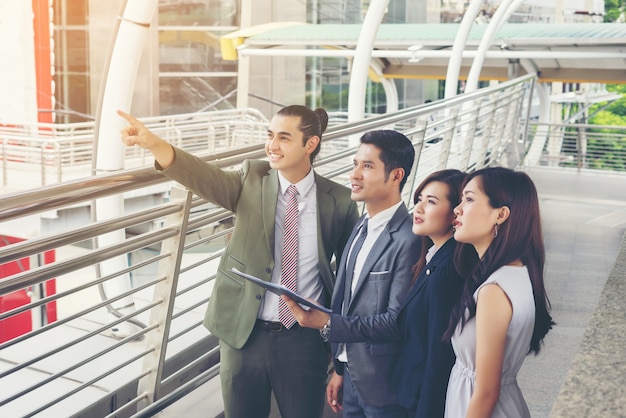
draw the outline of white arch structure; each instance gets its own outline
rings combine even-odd
[[[369,6],[364,20],[361,29],[355,52],[351,70],[351,74],[349,86],[348,107],[348,122],[364,119],[365,97],[368,73],[370,67],[373,47],[377,32],[390,0],[372,0]]]
[[[245,68],[250,56],[332,56],[353,57],[349,89],[348,112],[349,121],[363,120],[365,108],[365,91],[369,71],[381,75],[383,70],[380,61],[372,58],[394,57],[398,58],[435,57],[448,59],[445,90],[445,99],[456,95],[462,58],[474,58],[468,79],[469,90],[474,89],[486,58],[492,57],[505,58],[509,57],[519,59],[521,64],[526,70],[535,72],[537,67],[532,59],[567,57],[572,58],[572,52],[550,51],[488,51],[498,29],[519,5],[522,0],[504,0],[491,21],[478,50],[472,51],[466,50],[467,39],[475,18],[480,10],[482,0],[472,0],[457,32],[452,50],[388,51],[373,50],[377,33],[390,0],[372,0],[368,9],[354,50],[284,49],[270,49],[237,48],[241,66]],[[142,51],[159,0],[125,0],[123,6],[116,37],[110,55],[96,119],[96,132],[97,150],[94,171],[100,173],[124,169],[123,144],[118,140],[119,132],[126,123],[114,113],[118,109],[129,110]],[[114,216],[124,213],[122,198],[103,200],[96,203],[96,217],[101,220],[106,216]],[[398,108],[397,92],[393,81],[380,77],[387,97],[388,112]],[[620,51],[598,53],[591,51],[577,53],[582,59],[605,58],[620,58],[624,53]],[[548,95],[543,85],[538,83],[542,120],[549,118]],[[115,281],[122,289],[130,285],[130,281],[124,278]],[[249,20],[249,9],[242,6],[242,19]],[[248,91],[245,84],[238,93],[238,97]],[[108,237],[102,237],[100,245],[106,245]]]
[[[155,11],[159,0],[125,0],[121,7],[122,12],[116,30],[115,39],[109,57],[96,115],[95,154],[94,170],[96,174],[105,173],[124,169],[124,145],[120,139],[120,132],[127,123],[115,113],[119,109],[129,112],[142,52]],[[124,212],[123,196],[119,194],[113,196],[96,200],[93,211],[97,221],[121,216]],[[131,289],[130,277],[128,273],[103,283],[106,294],[116,295],[124,293]],[[120,256],[103,262],[98,265],[101,277],[121,270],[129,264],[126,256]],[[119,230],[98,237],[98,247],[104,247],[118,243],[125,238],[125,230]],[[127,297],[113,305],[114,310],[134,309],[133,298]],[[123,336],[130,333],[129,324],[123,323],[113,332]]]

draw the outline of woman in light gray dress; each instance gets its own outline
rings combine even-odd
[[[542,340],[554,323],[549,313],[549,304],[543,281],[545,254],[542,236],[537,193],[534,184],[526,174],[500,167],[479,170],[468,175],[465,181],[460,203],[455,210],[456,217],[454,239],[463,244],[456,258],[456,267],[466,280],[462,298],[454,308],[445,338],[450,338],[457,358],[451,373],[447,391],[445,416],[450,418],[479,417],[529,417],[528,409],[516,380],[516,376],[527,354],[531,352],[538,354]]]

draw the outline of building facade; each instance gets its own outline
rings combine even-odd
[[[239,62],[223,59],[219,37],[240,29],[275,22],[341,23],[360,23],[365,15],[370,0],[159,0],[157,9],[142,54],[132,105],[133,112],[139,116],[175,114],[236,107]],[[64,123],[93,119],[97,113],[111,46],[127,0],[33,0],[29,1],[0,0],[0,15],[16,17],[0,22],[0,32],[4,39],[17,38],[17,42],[2,44],[3,56],[9,57],[14,65],[3,69],[0,117],[11,121]],[[277,108],[287,104],[300,103],[333,111],[347,111],[350,62],[347,58],[295,57],[252,57],[247,70],[250,75],[248,104],[271,116]],[[511,22],[568,22],[601,20],[604,4],[598,0],[534,0],[524,2],[512,16]],[[451,0],[390,0],[383,23],[434,23],[460,21],[468,2]],[[443,81],[395,79],[400,108],[416,105],[442,97]],[[380,84],[369,80],[365,113],[385,112],[385,97]],[[487,22],[501,1],[485,0],[479,20]]]

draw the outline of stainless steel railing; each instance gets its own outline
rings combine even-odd
[[[94,171],[93,164],[95,129],[95,121],[66,124],[56,124],[40,123],[28,125],[0,125],[0,146],[2,185],[6,191],[19,191],[91,176]],[[142,118],[143,122],[152,130],[175,145],[191,152],[215,152],[245,145],[263,143],[266,136],[267,118],[256,109],[232,109],[216,111]],[[140,148],[127,148],[125,154],[126,169],[144,166],[153,162],[151,154]]]
[[[606,126],[582,124],[551,124],[531,123],[530,138],[541,137],[543,146],[534,148],[542,151],[537,155],[528,155],[527,161],[533,161],[533,165],[568,168],[599,170],[622,172],[626,171],[626,126]]]
[[[0,330],[31,323],[30,329],[18,335],[1,334],[0,351],[0,416],[149,416],[219,373],[217,342],[201,325],[217,264],[231,229],[232,214],[190,195],[147,166],[110,174],[87,177],[4,196],[0,202],[0,234],[12,235],[15,231],[27,231],[35,224],[44,225],[37,236],[20,236],[24,240],[0,247],[0,261],[5,273],[0,280],[0,294],[5,308],[0,313]],[[529,76],[455,98],[329,128],[315,170],[342,183],[347,183],[357,136],[372,129],[388,128],[401,130],[411,139],[417,151],[416,162],[403,196],[410,207],[413,188],[431,171],[447,167],[470,170],[492,164],[516,165],[522,161],[528,127],[526,117],[535,78]],[[126,196],[127,214],[110,219],[73,224],[78,212],[96,201],[121,194]],[[208,145],[199,143],[202,158],[224,168],[237,167],[245,158],[264,158],[263,144],[254,144],[227,151],[206,152]],[[123,254],[129,262],[115,271],[97,271],[98,264]],[[94,244],[99,236],[123,230],[126,238],[104,248]],[[113,304],[122,316],[114,316],[105,308]],[[6,304],[21,297],[26,303]],[[145,192],[158,184],[156,193]],[[165,184],[171,192],[162,194]],[[46,258],[53,251],[54,259]]]

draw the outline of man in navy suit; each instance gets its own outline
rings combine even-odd
[[[323,338],[331,342],[334,370],[326,391],[328,403],[335,412],[343,409],[343,417],[404,417],[404,411],[397,401],[394,378],[395,361],[400,350],[399,333],[397,322],[398,313],[410,286],[412,269],[420,254],[420,240],[412,231],[412,219],[401,199],[401,192],[413,165],[415,152],[409,138],[391,129],[367,132],[361,139],[361,144],[354,158],[354,165],[351,175],[351,199],[365,203],[365,213],[357,223],[346,245],[339,266],[331,303],[332,315],[315,310],[305,310],[291,300],[286,300],[301,326],[320,329]]]

